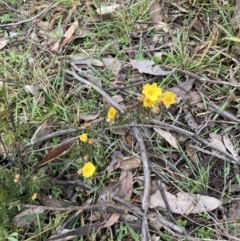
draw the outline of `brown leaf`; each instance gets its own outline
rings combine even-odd
[[[228,151],[236,158],[239,159],[239,157],[228,135],[229,134],[224,134],[223,137],[223,142]]]
[[[63,206],[61,202],[56,199],[43,194],[37,194],[37,199],[39,200],[40,204],[45,206],[52,207],[61,207]]]
[[[121,69],[123,65],[123,61],[115,59],[116,58],[103,58],[102,60],[106,67],[110,69],[116,77],[119,73],[119,72]]]
[[[0,51],[2,49],[8,44],[9,40],[3,39],[1,40],[0,41]]]
[[[66,143],[61,145],[56,147],[56,148],[51,149],[46,155],[37,165],[33,170],[33,173],[37,171],[40,167],[48,163],[53,161],[59,157],[66,154],[69,150],[69,149],[74,142],[75,141],[70,141],[72,142]]]
[[[75,21],[71,26],[64,34],[63,38],[57,41],[51,49],[51,51],[55,52],[59,51],[60,47],[61,47],[67,44],[70,40],[73,34],[78,26],[78,21]]]
[[[197,163],[197,162],[194,151],[193,150],[189,145],[186,145],[186,152],[190,159],[193,163]]]
[[[53,120],[49,119],[50,120],[46,120],[43,124],[38,127],[33,136],[31,140],[32,141],[37,138],[39,138],[47,135],[51,133],[52,132],[52,128]]]
[[[189,78],[189,79],[183,82],[182,82],[177,86],[175,86],[169,89],[169,90],[174,92],[174,93],[178,95],[176,96],[184,97],[192,88],[193,84],[195,80],[194,78]]]
[[[153,128],[154,130],[155,131],[163,138],[173,147],[178,150],[179,150],[178,144],[176,138],[169,132],[163,130],[159,128]]]
[[[132,195],[133,187],[133,175],[131,171],[123,171],[125,170],[121,171],[120,179],[119,181],[120,189],[118,193],[118,196],[122,197],[125,201],[130,201],[131,195]]]
[[[115,187],[114,193],[117,193],[117,195],[122,198],[126,201],[130,201],[132,195],[133,189],[133,175],[131,171],[121,171],[120,179],[118,183],[113,186],[117,187],[117,192]],[[109,227],[118,222],[119,218],[120,218],[121,214],[117,213],[112,213],[109,218],[105,223],[103,227],[105,228]]]
[[[117,164],[115,169],[119,168],[126,171],[136,168],[140,167],[141,166],[141,162],[138,158],[134,157],[119,157],[117,158],[118,160],[118,164]]]
[[[112,159],[108,166],[107,167],[108,174],[109,174],[116,169],[116,166],[118,162],[118,158],[123,156],[123,154],[119,151],[114,151],[112,155],[111,154],[111,159]]]
[[[159,3],[155,0],[154,0],[151,5],[149,9],[150,16],[151,20],[154,25],[155,28],[157,28],[157,24],[162,22],[163,20],[163,10],[160,4],[161,3]]]
[[[225,152],[226,152],[226,149],[222,141],[222,137],[219,135],[215,133],[210,133],[209,136],[211,137],[210,142],[213,146]]]

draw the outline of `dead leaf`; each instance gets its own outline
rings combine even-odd
[[[198,163],[196,157],[195,158],[195,153],[192,148],[188,145],[186,145],[186,152],[190,159],[193,163]]]
[[[141,161],[137,158],[133,156],[134,157],[117,157],[118,163],[116,166],[116,169],[119,168],[126,171],[136,168],[137,168],[141,166]]]
[[[75,141],[70,141],[72,142],[65,143],[61,145],[61,144],[55,148],[51,149],[45,156],[37,165],[33,170],[32,172],[34,173],[35,172],[42,166],[53,161],[59,157],[65,155],[69,150],[71,146],[74,142]]]
[[[182,214],[186,214],[193,205],[192,212],[190,213],[198,213],[211,211],[217,208],[222,204],[221,201],[213,197],[202,195],[200,195],[190,194],[182,192],[178,192],[176,196],[170,193],[165,190],[165,194],[171,210],[174,213]],[[159,207],[162,209],[166,209],[165,203],[162,198],[160,191],[157,191],[156,193],[150,196],[150,208],[155,208]]]
[[[68,43],[72,37],[73,34],[78,26],[78,21],[75,21],[70,27],[64,34],[62,39],[58,40],[51,49],[51,51],[56,52],[58,52],[60,48]]]
[[[154,75],[159,75],[163,76],[172,73],[172,71],[165,71],[158,66],[153,66],[156,64],[153,61],[149,60],[130,60],[132,67],[138,69],[138,70],[140,73],[144,73]]]
[[[168,29],[166,23],[163,22],[163,9],[161,5],[155,0],[154,0],[151,5],[149,9],[150,19],[151,17],[151,22],[152,22],[155,29],[160,30],[158,29],[162,29],[166,32],[168,32]]]
[[[50,120],[46,120],[43,124],[38,127],[33,136],[31,140],[32,141],[37,138],[39,138],[47,135],[51,133],[52,132],[52,128],[53,120],[49,119]]]
[[[154,130],[155,131],[163,138],[173,147],[178,150],[179,150],[178,144],[176,139],[170,132],[162,130],[163,129],[157,128],[153,128]]]
[[[50,22],[46,21],[37,20],[36,22],[36,26],[44,30],[50,30],[51,29],[51,25]]]
[[[116,58],[103,58],[102,60],[105,66],[112,71],[115,76],[117,76],[123,65],[123,61],[115,59]]]
[[[26,91],[30,93],[34,96],[38,95],[39,93],[39,88],[32,85],[27,85],[24,87]]]
[[[122,157],[124,155],[119,151],[114,151],[112,155],[111,154],[111,159],[112,159],[108,166],[107,167],[108,174],[109,174],[116,169],[116,166],[118,162],[118,158]]]
[[[9,40],[3,39],[1,39],[0,42],[0,51],[2,49],[8,44]]]
[[[122,96],[123,95],[115,95],[111,97],[114,102],[119,103],[123,102],[124,100]]]
[[[89,121],[97,119],[99,117],[99,113],[95,114],[90,114],[88,115],[80,114],[80,119],[85,121]]]
[[[223,137],[223,142],[227,150],[237,159],[239,159],[239,157],[228,135],[229,134],[224,134]]]
[[[100,8],[96,9],[96,11],[99,15],[103,15],[113,13],[115,10],[116,9],[120,7],[120,5],[118,4],[114,4],[110,6],[101,6]]]
[[[196,105],[196,103],[198,107],[198,104],[201,104],[202,107],[202,102],[201,97],[198,92],[194,91],[190,91],[190,92],[187,97],[189,102],[189,105]]]
[[[189,127],[196,132],[199,130],[199,127],[196,121],[196,119],[193,115],[192,113],[188,112],[184,117],[185,120]]]
[[[116,186],[118,186],[118,190],[117,195],[122,198],[126,201],[130,201],[132,195],[133,189],[133,175],[131,171],[121,171],[120,179]],[[121,214],[117,213],[112,213],[108,220],[105,223],[103,227],[105,228],[109,227],[118,222],[119,218],[120,218]]]
[[[43,194],[39,194],[38,192],[37,197],[38,201],[39,199],[40,204],[45,206],[52,207],[61,207],[63,206],[61,202],[55,198],[53,198],[49,196]]]
[[[14,217],[13,220],[14,224],[18,227],[22,227],[30,224],[31,222],[36,220],[36,215],[34,214],[39,214],[45,212],[46,210],[40,207],[36,206],[36,208],[30,208],[23,211]]]
[[[186,95],[192,88],[193,84],[195,80],[194,78],[189,78],[189,79],[185,81],[180,83],[180,84],[169,89],[169,90],[174,92],[178,96],[182,97],[186,96]]]
[[[210,142],[213,146],[225,152],[226,152],[226,149],[222,141],[222,137],[219,135],[215,133],[210,133],[209,136],[211,137]]]
[[[154,0],[151,5],[149,9],[151,21],[154,23],[157,23],[162,22],[163,18],[163,14],[162,16],[163,10],[160,4],[160,3],[155,0]]]

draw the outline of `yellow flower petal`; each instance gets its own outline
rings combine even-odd
[[[167,108],[171,105],[176,103],[176,97],[175,93],[169,91],[165,91],[167,92],[163,93],[163,96],[162,101],[166,108]]]
[[[86,133],[84,133],[80,135],[79,138],[82,142],[86,143],[88,141],[88,137]]]
[[[154,102],[147,98],[145,98],[143,102],[144,107],[154,107],[155,106],[155,102]]]
[[[32,201],[36,199],[37,197],[37,193],[34,193],[31,198],[32,200]]]
[[[94,173],[96,169],[96,167],[90,162],[88,162],[83,166],[82,171],[83,176],[89,178],[87,177],[91,177]]]
[[[155,102],[157,101],[160,96],[162,96],[162,89],[156,85],[158,84],[156,83],[152,83],[154,84],[147,84],[143,86],[143,88],[142,92],[146,98],[148,98],[150,101]]]
[[[108,111],[107,116],[107,120],[112,120],[116,117],[117,111],[114,107],[111,107]]]

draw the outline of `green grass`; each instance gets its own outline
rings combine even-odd
[[[119,170],[109,174],[107,170],[113,151],[128,149],[128,153],[140,154],[136,142],[126,143],[125,139],[131,137],[131,132],[121,137],[112,131],[115,126],[127,126],[133,119],[143,124],[156,117],[153,113],[143,108],[140,104],[128,109],[126,114],[118,116],[111,127],[105,120],[109,106],[99,93],[91,88],[81,88],[82,84],[72,79],[64,70],[71,67],[66,60],[69,56],[83,54],[91,58],[100,60],[105,57],[111,57],[124,61],[128,74],[126,82],[120,82],[120,87],[129,84],[141,75],[128,64],[130,59],[143,60],[152,60],[157,64],[190,71],[199,75],[226,81],[230,80],[230,69],[236,72],[234,77],[239,83],[236,51],[239,47],[236,29],[230,24],[234,8],[233,1],[227,6],[223,6],[217,1],[202,1],[182,2],[181,6],[188,11],[173,13],[175,1],[169,1],[165,9],[172,18],[175,13],[177,18],[168,19],[169,33],[156,29],[150,24],[149,5],[152,1],[133,1],[116,9],[112,15],[107,18],[96,16],[95,10],[103,4],[108,5],[110,1],[93,1],[92,6],[83,5],[79,6],[79,1],[56,0],[58,10],[54,8],[39,19],[52,21],[52,28],[48,32],[33,24],[25,24],[14,30],[18,35],[10,40],[7,46],[0,51],[0,81],[4,83],[0,91],[0,222],[0,240],[46,240],[69,219],[70,214],[66,212],[48,212],[36,214],[33,221],[23,227],[14,227],[13,218],[23,210],[22,204],[40,205],[38,201],[32,201],[31,197],[35,192],[50,195],[64,204],[82,206],[90,197],[95,204],[100,192],[119,179]],[[206,195],[215,195],[222,200],[224,209],[238,199],[237,194],[227,187],[231,184],[240,184],[239,167],[193,149],[194,160],[189,157],[185,146],[191,143],[190,139],[181,140],[181,135],[170,130],[176,137],[181,148],[177,150],[151,130],[145,140],[148,145],[148,154],[152,168],[159,172],[170,189],[174,193],[181,191],[193,194]],[[162,121],[190,130],[184,118],[187,113],[193,114],[199,125],[204,124],[210,116],[209,125],[197,134],[209,141],[210,132],[222,135],[228,130],[235,149],[239,152],[238,125],[233,123],[226,123],[219,113],[211,113],[196,106],[190,106],[187,99],[182,98],[176,106],[167,110],[162,108],[159,117]],[[200,95],[202,103],[207,107],[209,100],[235,115],[239,115],[239,89],[221,84],[197,83],[197,79],[192,89],[196,91],[204,90]],[[199,215],[173,215],[191,236],[203,239],[217,239],[217,234],[224,231],[219,223],[224,222],[219,215],[205,212]],[[28,148],[24,148],[25,144],[29,143],[37,128],[47,120],[53,120],[53,132],[83,126],[84,122],[80,116],[98,113],[105,119],[86,129],[58,136]],[[57,145],[68,138],[76,137],[85,132],[96,141],[92,146],[76,141],[67,154],[46,165],[33,174],[32,170],[48,151],[37,150]],[[119,222],[106,231],[102,230],[88,235],[90,240],[141,240],[141,233],[134,230],[129,223]],[[51,53],[50,49],[75,20],[79,21],[79,34],[83,32],[86,36],[73,39],[63,48],[64,52],[57,54]],[[110,69],[88,65],[87,71],[96,77],[94,81],[100,81],[106,91],[117,78]],[[156,81],[164,90],[184,82],[188,76],[175,72],[167,76],[161,77]],[[93,187],[92,191],[77,187],[65,188],[50,182],[60,174],[64,175],[59,179],[70,180],[79,180]],[[109,95],[121,94],[124,98],[123,105],[127,105],[142,89],[142,84],[131,89],[108,91]],[[77,171],[84,166],[86,156],[97,166],[97,171],[93,178],[88,179],[78,175]],[[72,220],[67,228],[74,229],[88,224],[91,217],[90,213],[82,213],[79,217]],[[1,5],[1,24],[21,18]],[[156,235],[163,240],[176,240],[176,237],[163,227]],[[202,31],[194,30],[194,22],[197,18],[204,22]],[[36,96],[26,91],[25,85],[33,86],[39,90]],[[136,191],[144,191],[144,184],[137,182],[133,184]],[[133,204],[141,206],[140,197],[134,193]],[[226,225],[234,236],[234,222],[229,218],[230,222]],[[5,1],[17,10],[19,1]],[[22,176],[19,182],[14,182],[16,173]],[[142,169],[135,172],[136,177],[143,176]],[[62,15],[54,20],[52,16],[60,11]],[[33,1],[31,8],[37,7],[42,4]],[[4,37],[7,31],[1,29],[0,36]],[[86,240],[85,235],[72,240]],[[153,76],[144,75],[144,80],[150,80]],[[68,15],[75,4],[77,10]],[[29,6],[22,5],[23,9],[29,10]],[[36,38],[29,35],[35,32]]]

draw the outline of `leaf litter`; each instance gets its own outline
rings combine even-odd
[[[98,32],[116,20],[114,28],[123,21],[118,17],[132,5],[131,1],[121,1],[111,5],[98,5],[88,0],[84,9],[71,2],[69,7],[63,7],[58,3],[48,10],[53,14],[36,18],[32,25],[20,24],[26,33],[33,30],[29,40],[20,34],[10,37],[22,43],[22,48],[29,49],[31,57],[27,56],[32,69],[27,76],[21,77],[18,73],[24,73],[17,63],[5,53],[3,67],[14,61],[16,70],[14,74],[8,71],[4,73],[4,79],[18,79],[20,85],[10,93],[21,94],[20,90],[23,86],[36,106],[29,107],[32,111],[28,112],[29,102],[21,106],[15,116],[15,120],[20,119],[19,126],[25,121],[29,126],[30,134],[25,133],[24,140],[32,143],[47,136],[59,135],[62,142],[56,146],[56,140],[50,139],[32,147],[31,152],[38,161],[36,167],[29,161],[32,173],[48,175],[55,178],[60,172],[64,186],[59,185],[62,194],[52,200],[47,194],[53,190],[52,185],[40,188],[39,195],[44,201],[39,200],[33,203],[35,208],[27,209],[14,217],[15,226],[22,227],[31,225],[36,214],[42,214],[48,207],[50,212],[64,212],[65,205],[57,199],[62,198],[71,204],[69,208],[85,208],[81,218],[85,226],[74,228],[70,225],[59,233],[58,240],[65,240],[94,232],[99,233],[99,238],[109,226],[116,231],[122,219],[138,232],[142,232],[143,241],[146,234],[157,240],[163,238],[162,230],[171,232],[172,237],[187,239],[180,226],[170,218],[166,206],[168,202],[173,217],[178,220],[188,215],[186,230],[190,231],[198,228],[198,215],[210,215],[212,222],[202,218],[202,225],[210,227],[213,231],[210,238],[216,240],[224,238],[227,234],[218,223],[225,221],[220,212],[226,212],[232,207],[232,213],[227,215],[230,235],[235,235],[230,224],[239,217],[239,203],[235,199],[239,191],[238,162],[228,162],[227,156],[239,161],[238,127],[233,117],[238,115],[238,92],[237,87],[239,80],[235,53],[233,49],[231,73],[228,72],[229,54],[226,48],[221,48],[219,38],[225,28],[213,23],[220,18],[218,11],[208,17],[191,2],[175,3],[151,1],[146,8],[150,18],[136,19],[126,38],[101,35],[98,39]],[[91,183],[76,176],[76,168],[79,164],[74,158],[85,150],[82,145],[78,148],[76,134],[73,141],[66,143],[72,132],[67,132],[70,125],[78,127],[79,123],[88,132],[92,124],[95,128],[97,141],[89,158],[99,159],[98,172]],[[177,95],[177,104],[169,109],[161,109],[159,113],[153,114],[142,108],[134,98],[141,97],[142,85],[155,82],[164,89],[172,91]],[[123,110],[130,102],[128,110],[118,117],[122,126],[118,128],[114,122],[110,127],[103,124],[104,115],[110,103],[117,103]],[[141,123],[139,130],[147,128],[150,134],[140,131],[147,150],[142,150],[142,142],[132,132],[133,119]],[[144,181],[134,181],[146,176],[146,163],[150,165],[150,196],[145,196],[140,190],[146,189]],[[167,199],[165,201],[159,191],[153,188],[153,183],[159,180],[167,185],[165,192]],[[16,50],[14,44],[4,36],[0,43],[1,50]],[[91,84],[80,84],[68,74],[71,68]],[[64,170],[55,169],[57,164],[63,168],[61,161],[68,158],[75,163]],[[1,143],[1,152],[7,160],[15,153]],[[99,88],[109,95],[108,104],[99,95],[97,88],[91,88],[98,82]],[[4,144],[12,141],[4,127],[0,136]],[[96,113],[90,104],[84,105],[91,98],[101,110]],[[94,156],[99,147],[107,151],[101,158]],[[95,198],[93,206],[82,204],[91,196]],[[225,180],[229,180],[229,184],[232,188],[232,193],[226,193]],[[82,11],[86,14],[81,23],[75,16]],[[153,119],[162,120],[162,125],[149,125]],[[228,94],[231,90],[237,98],[228,102]],[[223,89],[229,74],[234,81]],[[35,7],[28,15],[36,12],[47,5]],[[182,30],[187,28],[191,31],[190,35],[183,36]],[[97,218],[89,222],[89,214],[90,210]],[[48,150],[47,154],[36,150],[39,146]],[[141,221],[142,229],[133,224],[137,220]],[[115,93],[106,89],[113,86],[118,88]],[[66,195],[66,189],[73,189],[73,195]],[[4,113],[2,119],[10,120],[9,114]],[[225,110],[221,110],[222,103],[228,103]],[[219,60],[224,67],[215,68]],[[137,115],[138,111],[145,116],[138,119]],[[213,37],[215,42],[206,40],[209,36]],[[233,17],[238,18],[237,6]],[[152,138],[153,131],[160,136]],[[143,151],[150,161],[144,160]],[[240,27],[237,22],[233,22],[236,28]],[[55,113],[65,113],[60,117]],[[56,114],[56,119],[52,118],[52,113]],[[141,209],[144,200],[144,213]],[[221,59],[215,56],[221,53]],[[41,114],[45,118],[39,121]],[[53,93],[49,96],[48,89]],[[82,185],[80,190],[76,185]],[[194,15],[191,19],[190,12]]]

